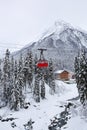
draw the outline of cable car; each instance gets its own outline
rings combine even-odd
[[[39,60],[37,64],[37,67],[40,68],[47,68],[48,66],[48,62],[45,60]]]
[[[49,61],[45,60],[43,53],[43,51],[46,51],[48,49],[37,49],[40,50],[40,58],[36,65],[38,68],[47,68],[48,66],[48,62]]]

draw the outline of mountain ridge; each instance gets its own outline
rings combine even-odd
[[[67,69],[75,71],[74,70],[74,61],[75,57],[81,49],[87,49],[87,35],[86,33],[81,31],[76,28],[76,29],[69,24],[65,23],[64,21],[62,22],[58,21],[60,22],[57,22],[51,27],[45,31],[39,39],[39,40],[36,41],[31,43],[31,45],[28,45],[23,48],[19,51],[14,54],[15,58],[16,57],[21,53],[25,56],[27,52],[27,50],[31,50],[35,55],[35,53],[39,54],[38,53],[37,49],[40,48],[47,48],[47,52],[44,54],[47,59],[52,58],[54,62],[55,66],[55,68],[62,69]]]

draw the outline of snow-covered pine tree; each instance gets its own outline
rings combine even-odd
[[[80,64],[81,56],[80,58],[81,54],[79,52],[78,53],[77,57],[75,57],[74,67],[75,69],[75,75],[77,86],[79,92],[79,86],[80,76],[79,78],[80,72]]]
[[[43,100],[45,97],[45,87],[44,76],[43,76],[41,80],[41,96]]]
[[[18,70],[17,61],[15,61],[14,70],[14,84],[15,88],[14,86],[15,89],[14,94],[15,92],[15,96],[14,109],[16,111],[18,111],[20,106],[19,103],[20,105],[20,92],[18,84]]]
[[[23,67],[22,55],[20,55],[20,57],[18,67],[18,75],[17,80],[18,78],[17,83],[17,88],[19,88],[19,98],[20,104],[20,108],[23,108],[24,106],[24,97],[23,92],[24,84],[24,80]]]
[[[44,68],[44,79],[47,84],[49,84],[49,66],[48,68]]]
[[[35,77],[34,91],[34,97],[36,101],[36,102],[40,102],[40,98],[41,96],[44,100],[45,96],[45,82],[44,77],[45,69],[42,68],[38,68],[36,65],[36,70],[35,74],[36,72]],[[36,62],[37,64],[37,61]]]
[[[35,53],[34,64],[34,74],[37,74],[37,66],[36,66],[38,59],[36,54]]]
[[[49,66],[48,70],[49,76],[49,85],[50,87],[50,83],[53,76],[53,66],[52,59],[50,59],[49,62]]]
[[[0,84],[2,81],[2,73],[1,64],[0,67]]]
[[[9,55],[10,57],[10,52],[7,48],[4,61],[3,70],[3,74],[4,72],[3,77],[3,82],[4,86],[3,93],[3,98],[6,104],[7,105],[9,98],[9,94],[10,96],[9,91],[10,87],[9,89],[10,83],[10,62]]]
[[[50,89],[51,87],[50,91],[50,95],[51,93],[53,95],[55,92],[55,82],[54,78],[53,78],[50,84]]]
[[[10,77],[10,97],[9,104],[11,111],[12,109],[16,111],[19,110],[19,95],[20,97],[19,92],[19,88],[16,87],[18,87],[17,84],[17,64],[16,60],[14,64],[14,60],[12,56],[11,60],[11,64],[10,69],[11,70]]]
[[[32,86],[31,86],[33,78],[33,56],[31,50],[28,54],[28,56],[29,60],[28,58],[29,62],[28,60],[29,66],[28,79],[29,85],[32,90]]]
[[[26,85],[28,81],[28,76],[29,70],[28,57],[27,55],[24,60],[24,65],[23,69],[24,77],[24,85],[25,83],[24,87],[25,85],[25,91],[26,89]]]
[[[85,105],[86,101],[87,103],[87,97],[86,99],[87,95],[86,96],[87,88],[87,65],[86,54],[84,50],[81,55],[80,62],[80,66],[79,79],[80,79],[79,82],[79,87],[81,87],[77,89],[79,89],[80,100],[83,105]]]
[[[87,60],[85,51],[82,51],[82,52],[79,57],[80,58],[76,57],[78,58],[75,58],[75,70],[76,78],[77,86],[80,98],[80,100],[83,105],[87,104]]]
[[[10,93],[9,100],[9,105],[10,109],[12,109],[14,105],[15,95],[14,90],[15,92],[14,83],[14,60],[12,55],[11,59],[10,68],[10,85],[9,89],[10,87],[9,92],[10,92],[9,95]]]
[[[17,75],[18,77],[17,72],[18,71],[17,68],[18,70],[17,62],[15,59],[14,68],[14,73],[15,83],[17,80]]]
[[[53,67],[53,63],[52,59],[50,59],[49,64],[49,71],[48,69],[49,73],[49,81],[50,93],[53,94],[55,93],[55,83],[54,76]]]
[[[39,82],[40,80],[38,75],[36,75],[35,78],[34,91],[34,95],[33,93],[34,97],[34,98],[36,102],[40,102],[40,87]]]
[[[75,71],[75,76],[77,84],[78,87],[79,81],[79,68],[80,70],[79,66],[80,68],[79,63],[79,57],[75,57],[75,65],[74,63]]]

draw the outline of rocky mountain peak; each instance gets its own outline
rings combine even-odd
[[[36,52],[38,55],[38,48],[47,48],[47,50],[45,54],[45,56],[47,59],[52,58],[56,67],[59,69],[67,69],[75,71],[74,70],[74,60],[77,55],[80,50],[85,48],[86,50],[87,48],[87,34],[82,31],[78,30],[80,29],[75,28],[63,21],[56,21],[53,26],[47,29],[42,35],[38,41],[34,42],[30,45],[30,44],[25,47],[27,48],[24,48],[18,52],[16,53],[16,57],[17,56],[21,53],[25,55],[26,55],[28,49],[29,50],[33,50],[31,51],[35,54]]]

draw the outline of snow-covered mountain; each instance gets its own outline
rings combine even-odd
[[[56,67],[60,69],[66,68],[64,69],[74,70],[74,61],[76,54],[77,56],[78,51],[85,48],[86,50],[87,46],[87,33],[79,29],[75,28],[68,24],[62,21],[57,21],[59,22],[55,22],[55,24],[44,32],[38,41],[34,42],[31,43],[33,44],[30,44],[25,47],[19,51],[15,53],[14,52],[15,57],[18,57],[21,52],[25,56],[28,49],[33,51],[34,55],[36,53],[38,53],[38,48],[47,48],[47,50],[44,55],[47,59],[52,58],[54,61]]]

